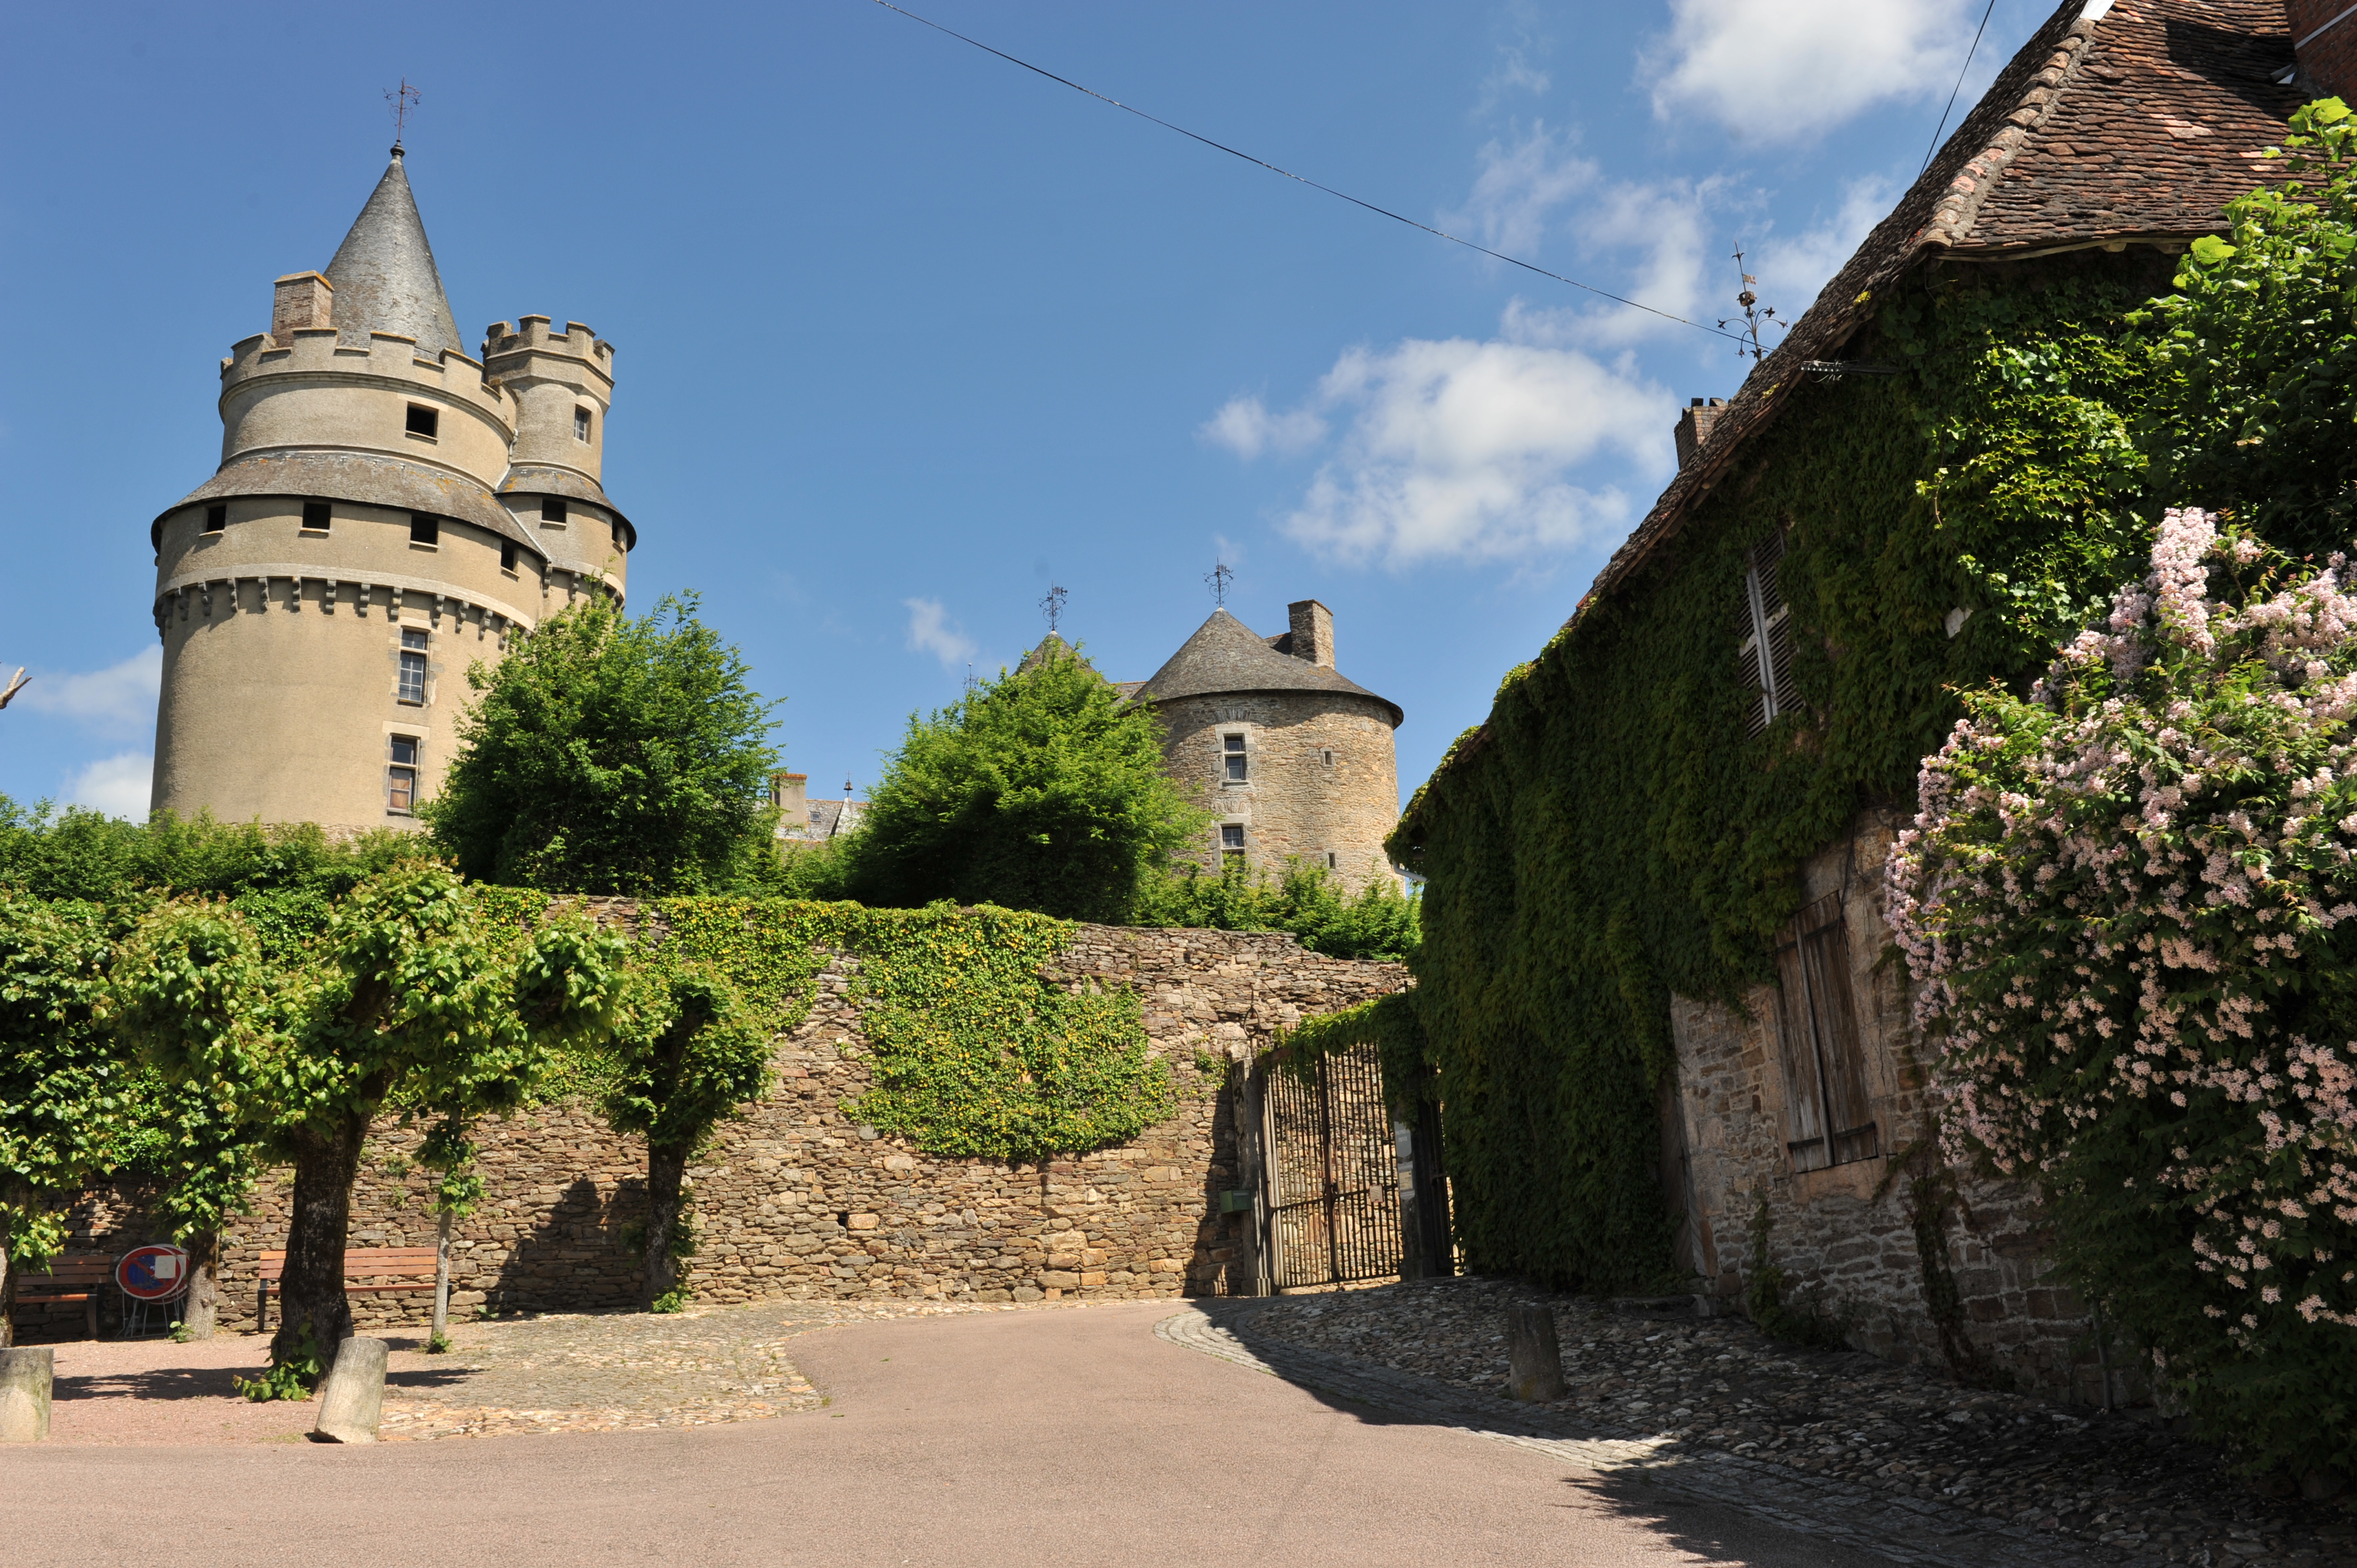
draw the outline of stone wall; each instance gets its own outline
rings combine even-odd
[[[1848,975],[1881,1154],[1872,1158],[1796,1172],[1790,1154],[1776,992],[1763,985],[1747,998],[1749,1015],[1678,997],[1672,1004],[1677,1058],[1677,1112],[1664,1131],[1670,1161],[1683,1165],[1686,1223],[1680,1238],[1685,1262],[1721,1297],[1740,1299],[1751,1272],[1752,1227],[1764,1195],[1769,1220],[1767,1256],[1789,1276],[1785,1300],[1849,1320],[1851,1344],[1887,1358],[1958,1367],[1926,1305],[1924,1262],[1919,1253],[1908,1151],[1925,1146],[1929,1125],[1903,967],[1893,958],[1881,913],[1883,867],[1896,824],[1871,812],[1805,867],[1807,900],[1841,893],[1848,940]],[[2103,1398],[2088,1312],[2073,1294],[2049,1281],[2032,1194],[2018,1185],[1960,1179],[1947,1203],[1937,1246],[1962,1297],[1964,1341],[2024,1388],[2093,1402]]]
[[[1337,693],[1303,691],[1232,693],[1162,700],[1157,709],[1168,725],[1165,746],[1167,770],[1222,824],[1243,827],[1248,863],[1281,874],[1289,857],[1329,867],[1353,891],[1392,874],[1382,843],[1399,818],[1394,739],[1389,707],[1374,699]],[[1226,781],[1224,736],[1243,736],[1248,776],[1242,784]],[[1191,858],[1216,871],[1222,853],[1217,825]]]
[[[803,1024],[778,1042],[775,1087],[723,1130],[690,1171],[700,1245],[689,1279],[699,1301],[830,1297],[1017,1301],[1251,1293],[1256,1258],[1249,1215],[1220,1213],[1220,1193],[1238,1185],[1236,1100],[1227,1065],[1268,1046],[1278,1028],[1405,986],[1405,968],[1309,954],[1283,934],[1082,927],[1053,972],[1060,983],[1128,984],[1140,992],[1151,1048],[1174,1069],[1177,1112],[1128,1144],[1040,1165],[931,1157],[860,1123],[843,1109],[867,1087],[866,1044],[848,987],[856,961],[838,956],[820,976],[818,996]],[[640,1269],[625,1235],[644,1215],[644,1144],[608,1132],[589,1108],[561,1102],[479,1128],[486,1202],[455,1233],[453,1311],[571,1309],[635,1303]],[[423,1130],[386,1121],[372,1131],[355,1192],[350,1246],[431,1245],[435,1231],[425,1176],[413,1162]],[[291,1172],[273,1173],[257,1187],[252,1211],[225,1236],[224,1323],[252,1325],[260,1252],[285,1245]],[[74,1251],[120,1251],[149,1239],[142,1192],[125,1187],[90,1194],[74,1208]],[[430,1284],[411,1294],[352,1297],[361,1324],[419,1323],[430,1307]],[[19,1314],[27,1338],[79,1337],[80,1307]],[[601,914],[629,919],[629,906],[605,903]]]

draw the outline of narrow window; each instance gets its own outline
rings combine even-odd
[[[407,405],[405,429],[408,434],[434,439],[438,434],[438,411],[429,406],[413,403]]]
[[[1240,824],[1223,824],[1220,830],[1222,860],[1224,864],[1236,865],[1243,862],[1245,852],[1245,828]]]
[[[438,518],[431,514],[413,513],[410,521],[410,542],[414,544],[438,546]]]
[[[414,806],[418,742],[416,737],[395,736],[391,738],[391,765],[388,769],[388,808],[393,812],[405,814],[411,812]]]
[[[609,524],[613,546],[619,552],[627,553],[624,531],[619,520],[614,520]]]
[[[1328,870],[1333,870],[1338,869],[1338,858],[1335,852],[1328,852],[1326,858]]]
[[[566,503],[563,499],[554,497],[544,497],[542,505],[542,521],[545,523],[563,524],[566,520]]]
[[[1228,735],[1223,736],[1224,781],[1243,784],[1248,780],[1245,738],[1243,735]]]
[[[208,506],[202,532],[209,534],[222,532],[225,529],[228,510],[226,503],[215,503]]]
[[[592,412],[589,408],[577,406],[574,412],[574,435],[576,440],[586,443],[591,441],[592,426]]]
[[[329,527],[331,513],[330,502],[323,501],[307,501],[303,504],[301,529],[306,532],[327,532]]]
[[[421,704],[425,702],[429,634],[422,628],[404,628],[401,633],[402,650],[399,656],[399,700],[404,703]]]
[[[1330,768],[1334,764],[1334,753],[1329,749],[1322,750],[1322,765]]]
[[[517,546],[512,541],[502,541],[500,546],[500,566],[503,571],[511,573],[516,570],[517,555]]]
[[[1738,618],[1742,639],[1738,650],[1745,682],[1757,693],[1747,712],[1747,732],[1757,736],[1778,715],[1792,707],[1792,647],[1788,608],[1780,589],[1778,575],[1784,545],[1781,531],[1751,551],[1744,584],[1745,602]]]
[[[1852,999],[1848,939],[1840,894],[1816,900],[1778,935],[1774,954],[1779,983],[1776,1022],[1786,1105],[1786,1141],[1794,1171],[1804,1171],[1875,1157],[1881,1151],[1865,1080],[1863,1054]]]

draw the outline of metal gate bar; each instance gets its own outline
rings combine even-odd
[[[1267,1076],[1269,1209],[1277,1289],[1394,1277],[1401,1271],[1403,1246],[1396,1144],[1384,1096],[1380,1060],[1372,1046],[1362,1046],[1297,1067],[1280,1066]]]

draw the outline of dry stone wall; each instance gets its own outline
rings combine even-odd
[[[1140,995],[1151,1048],[1174,1069],[1176,1113],[1127,1144],[1038,1164],[931,1157],[857,1121],[846,1109],[869,1085],[866,1041],[852,988],[856,959],[834,956],[805,1021],[778,1042],[772,1090],[724,1128],[690,1172],[699,1240],[688,1282],[703,1303],[819,1297],[1019,1301],[1250,1293],[1256,1262],[1248,1214],[1222,1214],[1219,1194],[1237,1185],[1237,1101],[1229,1069],[1297,1020],[1403,988],[1403,966],[1323,958],[1280,934],[1082,926],[1050,973],[1059,983],[1132,985]],[[564,1101],[480,1127],[485,1202],[455,1230],[453,1311],[575,1309],[635,1303],[640,1277],[633,1233],[644,1216],[644,1144],[607,1130],[591,1108]],[[372,1130],[354,1194],[351,1247],[433,1244],[428,1176],[414,1161],[424,1129],[388,1119]],[[224,1324],[252,1325],[261,1251],[285,1246],[291,1172],[267,1176],[224,1241]],[[144,1192],[129,1186],[88,1194],[74,1210],[74,1251],[120,1251],[149,1239]],[[352,1297],[360,1324],[418,1323],[430,1305],[430,1283],[412,1294]],[[79,1337],[81,1308],[20,1314],[27,1338]],[[627,904],[600,903],[602,917],[631,918]]]

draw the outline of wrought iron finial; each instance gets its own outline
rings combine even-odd
[[[1056,633],[1068,596],[1068,590],[1062,586],[1052,585],[1048,593],[1039,602],[1039,607],[1048,622],[1051,634]]]
[[[1211,573],[1206,575],[1204,581],[1213,595],[1216,606],[1223,607],[1225,596],[1229,589],[1234,575],[1233,570],[1224,563],[1218,563]]]
[[[1760,307],[1754,286],[1758,281],[1756,276],[1742,270],[1746,258],[1745,251],[1739,247],[1732,255],[1738,264],[1739,290],[1737,298],[1748,338],[1738,343],[1737,353],[1758,361],[1764,357],[1765,349],[1760,338],[1760,327],[1770,323],[1789,330],[1791,323],[1777,317],[1774,306]],[[1719,319],[1718,326],[1725,329],[1736,317]]]
[[[396,136],[393,150],[394,156],[401,156],[407,115],[420,101],[420,91],[407,81],[404,77],[397,89],[386,90],[384,95],[395,120]]]

